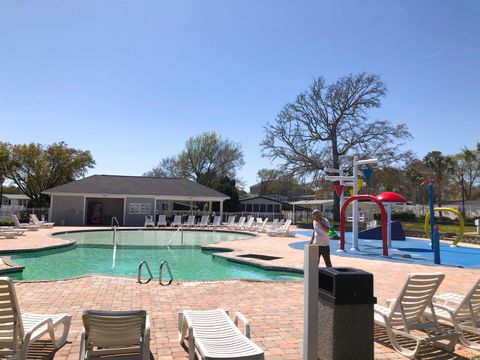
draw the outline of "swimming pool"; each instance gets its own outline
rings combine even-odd
[[[25,266],[23,273],[15,273],[8,275],[13,278],[21,280],[49,280],[69,278],[95,273],[99,274],[136,277],[139,263],[145,259],[151,268],[154,278],[158,278],[159,266],[163,260],[167,260],[170,266],[174,280],[215,280],[238,279],[273,280],[292,280],[299,279],[302,275],[287,272],[271,271],[248,265],[229,261],[212,255],[220,250],[202,250],[201,246],[221,241],[248,239],[254,236],[249,234],[220,232],[198,231],[147,230],[127,231],[119,230],[117,234],[117,246],[115,251],[112,243],[113,237],[113,231],[89,231],[60,233],[55,236],[70,240],[76,241],[76,245],[54,249],[10,254],[13,261],[18,264]],[[164,271],[164,277],[168,277]]]
[[[436,266],[433,262],[433,253],[430,243],[428,239],[423,240],[421,239],[407,238],[401,241],[392,241],[392,246],[389,250],[389,257],[382,257],[382,242],[378,240],[359,239],[359,251],[353,252],[349,250],[352,242],[352,234],[347,232],[345,235],[346,246],[345,247],[346,252],[337,252],[339,245],[339,240],[331,240],[330,244],[332,255],[366,258],[388,261],[412,263]],[[464,246],[450,247],[449,243],[440,242],[440,249],[441,265],[468,268],[480,268],[480,247],[470,247]],[[289,246],[296,249],[303,250],[305,241],[290,244]],[[312,233],[311,231],[299,231],[299,233],[310,237]]]

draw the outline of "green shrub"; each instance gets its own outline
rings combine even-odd
[[[15,225],[14,221],[8,220],[0,220],[0,226],[13,226]]]

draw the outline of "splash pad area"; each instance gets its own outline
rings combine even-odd
[[[383,249],[381,240],[358,239],[358,251],[351,251],[352,239],[352,233],[347,232],[345,235],[345,252],[337,252],[340,245],[340,240],[330,240],[331,254],[337,256],[363,258],[393,262],[410,263],[435,266],[434,261],[434,253],[431,247],[430,240],[407,238],[401,241],[392,240],[392,245],[389,249],[389,256],[382,256]],[[468,246],[464,246],[450,247],[450,243],[440,242],[440,250],[442,258],[442,265],[464,268],[480,268],[480,247]],[[303,251],[304,245],[309,241],[302,241],[289,244],[289,247]],[[297,233],[311,238],[312,232],[308,231],[297,231]]]

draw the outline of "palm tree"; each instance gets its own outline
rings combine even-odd
[[[438,206],[442,207],[442,189],[444,184],[447,179],[447,175],[451,170],[453,166],[453,162],[451,156],[445,156],[439,151],[434,151],[427,153],[423,160],[424,164],[431,171],[434,178],[438,181],[437,198]]]

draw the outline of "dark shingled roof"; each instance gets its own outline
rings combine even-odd
[[[63,193],[94,194],[125,195],[173,196],[214,197],[228,199],[228,196],[210,188],[187,179],[180,179],[155,177],[133,176],[101,175],[95,175],[79,180],[75,181],[46,190],[42,193],[50,194]]]

